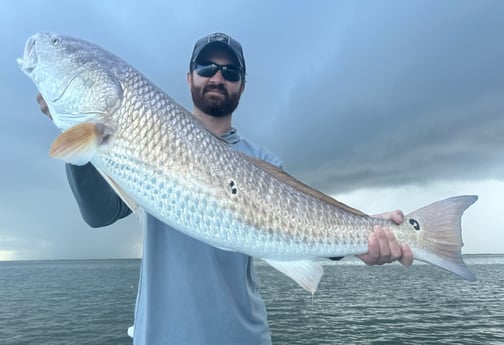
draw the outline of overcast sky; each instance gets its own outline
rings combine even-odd
[[[323,1],[112,1],[6,0],[0,13],[0,96],[3,109],[0,122],[0,259],[120,258],[141,256],[142,233],[133,216],[107,228],[91,229],[82,220],[67,183],[63,163],[49,158],[47,150],[59,131],[38,110],[35,85],[17,68],[16,58],[21,56],[27,38],[38,31],[56,31],[92,41],[117,54],[134,66],[187,108],[193,108],[185,79],[190,55],[195,41],[210,32],[227,32],[243,44],[249,80],[233,122],[243,136],[270,149],[281,157],[288,172],[318,189],[370,214],[397,209],[408,212],[439,199],[460,194],[477,194],[481,199],[465,213],[463,220],[464,253],[504,253],[504,231],[500,217],[504,210],[504,0]]]

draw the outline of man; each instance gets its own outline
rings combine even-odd
[[[147,215],[142,263],[135,315],[134,344],[192,344],[246,345],[271,344],[271,338],[267,322],[265,306],[257,289],[252,258],[243,254],[220,250],[185,235],[159,221],[151,215]],[[246,66],[241,45],[236,40],[222,33],[214,33],[196,42],[190,62],[187,77],[194,105],[193,115],[207,126],[209,130],[229,143],[232,148],[281,167],[281,161],[270,152],[242,138],[232,126],[232,115],[238,104],[245,87]],[[89,163],[83,167],[66,165],[68,180],[84,219],[90,226],[99,227],[108,225],[132,213]],[[369,252],[360,258],[368,264],[381,264],[398,260],[409,266],[413,258],[409,247],[399,245],[391,233],[378,228],[369,237]],[[402,222],[402,214],[397,211],[382,216],[387,217],[398,223]],[[43,99],[38,95],[43,112],[49,115]]]

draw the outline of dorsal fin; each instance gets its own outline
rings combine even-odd
[[[332,198],[329,196],[301,182],[290,175],[281,169],[276,166],[262,160],[257,159],[252,157],[245,154],[240,153],[245,159],[253,164],[260,169],[304,193],[305,193],[324,202],[359,216],[364,216],[368,215],[359,210],[353,208]]]

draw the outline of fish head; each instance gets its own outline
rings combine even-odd
[[[119,109],[123,96],[123,88],[121,84],[121,79],[125,73],[123,64],[116,57],[97,46],[86,41],[54,33],[37,33],[27,40],[22,58],[16,59],[20,68],[34,82],[47,104],[55,125],[63,131],[78,124],[85,122],[102,122]]]

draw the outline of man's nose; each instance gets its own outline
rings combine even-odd
[[[222,72],[223,71],[219,70],[211,77],[210,76],[210,81],[214,83],[216,83],[223,84],[225,80],[222,74]]]

